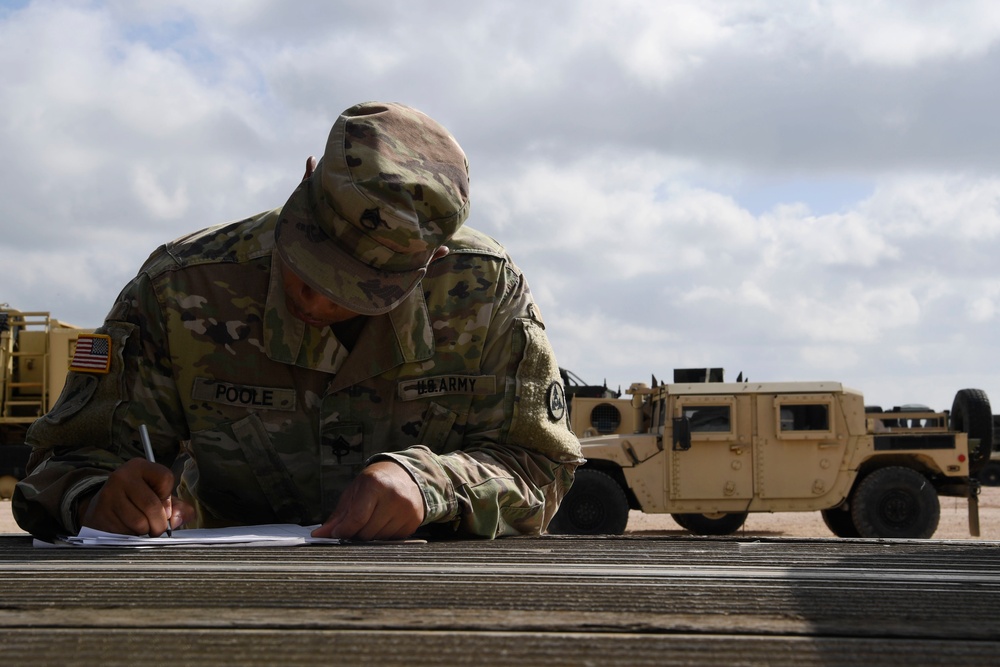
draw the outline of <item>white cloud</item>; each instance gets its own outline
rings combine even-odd
[[[136,198],[145,207],[148,214],[155,218],[164,219],[178,218],[188,209],[189,201],[185,186],[181,185],[174,188],[172,193],[167,193],[164,186],[157,177],[147,168],[143,165],[139,165],[133,170],[132,185]]]
[[[944,3],[925,0],[892,1],[832,0],[821,5],[821,12],[830,21],[831,47],[847,55],[852,61],[892,67],[912,67],[934,60],[949,58],[967,59],[982,55],[1000,41],[1000,6],[989,0]]]
[[[778,206],[774,212],[763,215],[759,223],[767,230],[763,233],[769,243],[765,251],[768,265],[773,266],[806,263],[817,263],[827,265],[848,265],[871,266],[884,261],[890,261],[899,257],[899,251],[891,245],[890,239],[879,234],[878,221],[863,216],[856,212],[818,216],[811,215],[807,207],[800,205]]]
[[[735,29],[722,23],[712,3],[684,2],[661,3],[657,11],[650,11],[650,3],[637,0],[619,2],[612,6],[598,0],[587,4],[582,17],[584,22],[589,24],[588,42],[602,44],[626,72],[642,83],[657,86],[664,84],[680,75],[697,69],[702,62],[704,54],[733,36]]]
[[[885,232],[907,237],[941,234],[979,242],[996,238],[1000,233],[1000,179],[996,176],[984,178],[957,173],[910,175],[887,177],[864,208],[869,215],[885,220]]]
[[[31,2],[25,10],[0,10],[0,147],[0,200],[5,221],[0,257],[7,274],[0,300],[83,325],[97,324],[115,294],[157,244],[191,230],[280,205],[294,186],[306,155],[319,153],[335,113],[358,100],[390,98],[409,102],[442,119],[459,137],[473,161],[473,225],[500,238],[526,272],[563,364],[593,382],[605,377],[614,385],[668,377],[675,366],[719,365],[763,379],[840,379],[885,403],[924,402],[943,407],[960,385],[1000,392],[1000,363],[993,351],[1000,301],[1000,136],[995,131],[1000,24],[995,2],[863,2],[857,1],[545,2],[526,12],[519,3],[405,2],[284,3],[270,0],[224,3],[119,0],[114,2]]]

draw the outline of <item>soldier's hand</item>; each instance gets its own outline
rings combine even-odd
[[[344,492],[329,519],[311,534],[316,537],[329,537],[362,540],[382,540],[403,539],[410,536],[422,524],[425,512],[422,494],[416,483],[402,466],[390,461],[380,461],[367,466],[352,482]]]
[[[158,536],[166,532],[168,516],[174,529],[194,517],[194,508],[171,496],[174,480],[172,470],[162,465],[149,462],[140,457],[128,461],[112,473],[102,488],[92,497],[81,502],[79,509],[80,525],[114,533]]]

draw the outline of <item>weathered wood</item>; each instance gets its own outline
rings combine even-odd
[[[0,644],[8,661],[124,664],[149,661],[191,664],[287,664],[312,662],[439,664],[795,664],[989,664],[1000,654],[1000,542],[970,542],[700,538],[535,538],[330,547],[225,548],[136,550],[33,549],[26,537],[0,537]]]

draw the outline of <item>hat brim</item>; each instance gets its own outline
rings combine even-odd
[[[426,267],[402,272],[390,272],[378,269],[359,261],[340,245],[336,238],[331,238],[315,221],[315,205],[310,178],[299,184],[282,209],[274,232],[276,248],[283,263],[312,288],[339,305],[361,315],[380,315],[392,310],[411,293],[426,273]],[[333,210],[327,210],[326,214],[337,215]]]

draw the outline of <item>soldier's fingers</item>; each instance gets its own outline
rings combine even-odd
[[[181,500],[175,496],[171,498],[171,526],[175,529],[194,521],[196,518],[196,509],[190,504]]]
[[[369,541],[377,539],[389,539],[397,532],[392,526],[393,518],[392,514],[381,510],[378,505],[364,524],[353,534],[353,539],[365,541]]]
[[[105,485],[91,500],[86,513],[82,521],[83,525],[103,531],[126,534],[146,534],[148,530],[148,523],[144,515],[120,489]]]
[[[405,539],[411,536],[419,526],[405,521],[399,517],[393,516],[387,523],[369,537],[363,538],[369,540],[398,540]]]
[[[127,488],[126,493],[129,500],[145,516],[146,532],[152,536],[158,536],[166,532],[172,513],[172,489],[174,485],[174,478],[171,470],[165,466],[140,459],[134,459],[139,462],[135,465],[139,479],[132,477],[132,482]],[[131,526],[142,535],[142,521],[137,519]]]
[[[110,475],[104,488],[129,495],[141,494],[144,490],[150,490],[156,497],[162,501],[169,499],[174,485],[174,479],[172,471],[163,465],[152,463],[142,458],[134,458],[127,461]]]
[[[168,468],[138,458],[128,461],[111,474],[104,486],[91,502],[88,508],[86,525],[111,532],[159,535],[166,530],[173,475]]]
[[[355,479],[342,494],[334,511],[324,524],[311,534],[317,537],[334,537],[344,539],[351,538],[366,523],[374,508],[374,499],[370,494],[363,491],[359,479]]]
[[[169,495],[166,500],[162,500],[151,486],[138,486],[129,487],[123,503],[118,505],[118,515],[134,534],[148,534],[152,536],[157,536],[166,532],[170,500]]]
[[[142,468],[142,478],[146,483],[154,492],[161,501],[167,501],[171,496],[175,483],[175,479],[171,469],[161,464],[139,460],[146,464]]]
[[[371,518],[375,508],[374,498],[366,494],[352,494],[352,499],[345,511],[340,515],[338,520],[332,522],[330,533],[332,537],[343,539],[353,539],[367,525]]]

